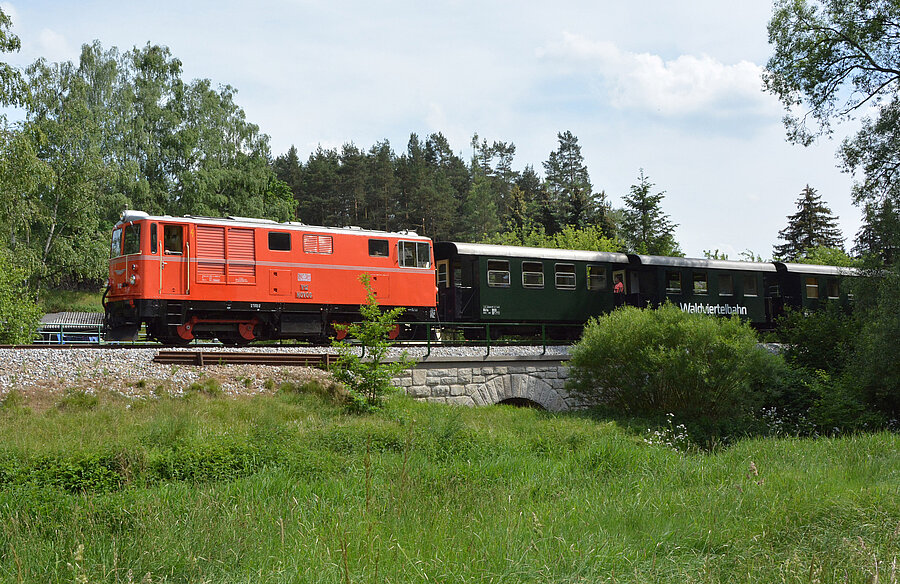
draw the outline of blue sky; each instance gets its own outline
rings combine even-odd
[[[236,101],[270,139],[273,155],[284,153],[293,143],[304,160],[317,146],[338,147],[349,141],[366,148],[386,138],[398,154],[405,149],[410,133],[443,132],[455,150],[468,160],[472,135],[515,143],[517,150],[513,165],[518,171],[531,164],[538,170],[558,144],[556,133],[570,129],[578,138],[596,191],[603,190],[617,207],[642,168],[659,191],[665,191],[664,209],[679,226],[675,236],[690,257],[715,248],[735,259],[746,249],[768,258],[801,190],[809,183],[838,216],[849,243],[858,229],[860,212],[850,202],[851,177],[837,171],[834,139],[806,148],[785,143],[781,106],[761,89],[760,73],[770,53],[765,29],[772,7],[765,2],[639,0],[624,2],[558,0],[554,2],[449,0],[380,2],[297,0],[242,2],[224,0],[132,2],[105,0],[16,0],[0,2],[22,41],[22,51],[6,60],[21,67],[41,56],[51,61],[77,60],[81,45],[95,41],[124,50],[149,43],[166,45],[183,63],[185,79],[204,78],[237,88]]]

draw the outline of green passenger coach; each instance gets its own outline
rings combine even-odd
[[[633,283],[628,295],[628,303],[635,305],[656,305],[667,300],[679,307],[686,312],[725,316],[737,315],[754,323],[761,324],[771,322],[773,315],[773,307],[767,293],[776,274],[776,267],[771,263],[700,259],[638,255],[631,255],[631,279]]]
[[[477,322],[570,325],[581,325],[590,317],[611,311],[617,303],[614,276],[629,262],[626,254],[448,242],[437,242],[435,246],[436,273],[440,307],[439,318],[446,322]]]
[[[435,248],[439,319],[444,322],[490,324],[492,336],[521,331],[524,325],[551,325],[569,336],[580,334],[575,328],[592,317],[610,312],[619,306],[656,307],[669,301],[685,312],[720,317],[737,316],[760,328],[772,328],[786,309],[799,310],[815,309],[826,302],[847,302],[848,296],[841,282],[845,277],[859,275],[854,269],[778,262],[750,262],[476,244],[437,242]]]

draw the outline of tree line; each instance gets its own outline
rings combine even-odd
[[[209,79],[184,80],[181,62],[166,47],[148,44],[124,52],[95,43],[83,46],[78,62],[51,63],[40,59],[21,71],[0,61],[0,105],[18,107],[24,118],[14,123],[0,115],[0,244],[33,281],[43,285],[98,284],[105,279],[108,234],[125,207],[170,215],[250,216],[334,226],[351,225],[385,230],[414,229],[434,238],[548,246],[573,246],[664,255],[681,255],[673,221],[662,209],[664,197],[641,168],[620,209],[611,208],[605,191],[593,185],[576,136],[564,130],[538,172],[533,165],[514,170],[515,144],[472,136],[468,160],[439,132],[423,137],[413,134],[399,154],[386,139],[365,148],[349,142],[338,149],[318,148],[304,161],[294,147],[273,159],[268,139],[235,102],[232,86],[213,87]],[[766,72],[766,86],[788,104],[811,104],[808,115],[788,122],[793,140],[803,143],[812,135],[827,133],[832,119],[852,114],[857,104],[878,103],[879,118],[865,121],[858,135],[841,146],[842,165],[865,176],[851,194],[864,211],[864,225],[852,253],[892,262],[898,238],[897,193],[894,182],[896,88],[892,37],[875,33],[892,25],[896,10],[887,1],[855,8],[835,2],[785,2],[777,4],[770,26],[770,40],[776,49]],[[809,186],[774,251],[775,257],[797,261],[831,256],[810,250],[842,250],[844,239],[833,231],[833,218]],[[850,78],[828,70],[828,64],[838,57],[865,73],[866,54],[881,60],[876,71]],[[0,52],[18,51],[20,43],[7,16],[0,9]],[[843,80],[861,84],[848,103],[839,103],[846,93],[825,91]],[[828,32],[845,24],[848,30],[843,36]],[[813,66],[824,72],[822,80],[813,75]],[[812,130],[803,125],[811,120],[820,124]],[[859,97],[867,89],[872,101]],[[828,55],[814,52],[830,46]]]

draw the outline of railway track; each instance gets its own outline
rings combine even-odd
[[[320,354],[316,353],[283,353],[261,352],[210,351],[160,350],[153,359],[155,363],[175,365],[191,365],[198,366],[243,364],[281,366],[300,366],[326,369],[336,361],[339,356],[331,353]]]

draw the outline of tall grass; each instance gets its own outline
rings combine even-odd
[[[21,407],[0,413],[0,579],[5,582],[425,582],[844,582],[897,582],[900,546],[900,437],[886,433],[832,439],[804,440],[790,438],[743,441],[723,451],[685,453],[653,444],[612,422],[581,414],[565,415],[500,407],[465,409],[423,404],[396,397],[379,415],[349,416],[317,395],[284,392],[274,396],[240,400],[216,399],[204,395],[131,404],[104,402],[90,409],[29,413]]]

